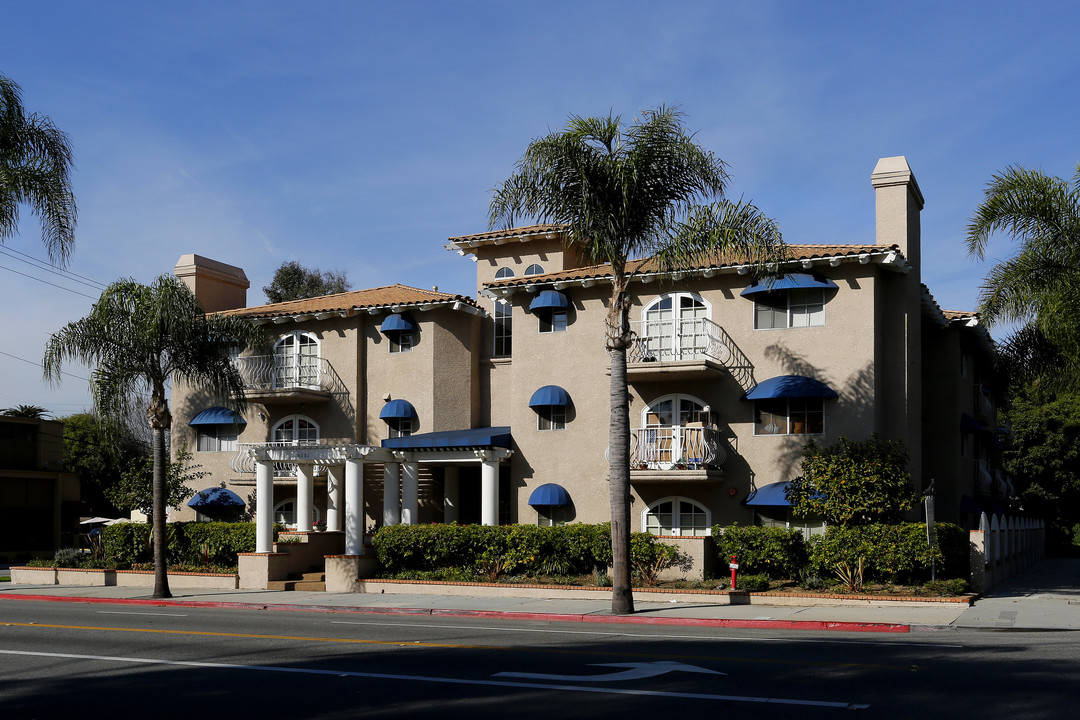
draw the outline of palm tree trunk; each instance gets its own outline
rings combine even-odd
[[[153,495],[152,508],[153,555],[155,571],[153,598],[172,598],[168,583],[166,559],[167,555],[166,520],[165,476],[167,469],[167,459],[165,455],[165,428],[156,422],[153,426],[152,454],[153,458]]]
[[[616,614],[630,614],[634,612],[630,575],[630,494],[629,471],[629,408],[626,375],[626,348],[616,348],[609,351],[611,362],[610,384],[609,479],[612,549],[612,612]]]
[[[612,544],[612,612],[616,614],[632,614],[634,610],[631,581],[630,534],[629,403],[626,368],[626,350],[631,340],[629,326],[629,302],[626,293],[626,279],[616,270],[613,280],[613,293],[607,321],[607,345],[610,361],[609,483]]]

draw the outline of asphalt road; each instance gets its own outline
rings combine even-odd
[[[0,716],[7,718],[141,717],[198,720],[221,717],[312,718],[380,717],[625,718],[751,713],[756,718],[836,718],[851,712],[874,718],[1075,718],[1080,697],[1080,635],[1073,633],[946,632],[880,635],[578,624],[311,612],[288,612],[7,601],[0,603]]]

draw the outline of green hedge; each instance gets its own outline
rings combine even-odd
[[[166,524],[167,560],[168,564],[236,566],[238,562],[237,553],[255,551],[255,523],[190,522]],[[104,561],[106,565],[120,569],[129,568],[135,564],[152,562],[152,551],[149,539],[151,531],[146,523],[119,523],[103,528],[102,539]]]
[[[813,571],[824,577],[832,577],[838,564],[845,563],[852,567],[857,566],[860,558],[864,561],[864,580],[868,582],[886,582],[904,584],[915,584],[930,581],[932,563],[936,563],[937,577],[942,578],[966,578],[969,570],[966,540],[960,527],[946,523],[937,523],[938,548],[930,548],[927,543],[925,523],[904,523],[896,525],[879,524],[853,527],[832,526],[828,528],[824,536],[812,544],[810,563]]]
[[[773,579],[797,578],[807,565],[809,556],[806,542],[801,531],[776,527],[745,526],[733,525],[725,527],[712,527],[712,535],[719,557],[719,567],[726,567],[732,555],[736,555],[740,574],[764,574]]]
[[[969,572],[968,541],[962,529],[954,524],[937,522],[938,548],[933,550],[927,545],[925,523],[903,523],[896,525],[877,524],[852,527],[830,526],[823,536],[814,536],[808,544],[800,531],[773,527],[741,526],[713,527],[712,534],[717,548],[719,567],[725,567],[734,554],[740,566],[740,574],[763,574],[773,579],[797,579],[809,575],[833,579],[839,564],[846,563],[854,569],[863,558],[865,581],[913,584],[931,580],[931,562],[935,562],[938,579],[967,578]]]
[[[373,539],[374,548],[385,574],[393,576],[419,572],[444,573],[454,569],[466,576],[475,575],[491,580],[505,575],[548,576],[581,575],[601,572],[611,565],[610,524],[574,524],[554,527],[541,527],[526,525],[491,526],[446,524],[384,526],[377,531]],[[631,561],[636,575],[644,582],[652,584],[661,570],[683,561],[677,550],[660,542],[649,533],[634,533],[631,544]]]

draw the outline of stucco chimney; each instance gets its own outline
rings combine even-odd
[[[174,274],[184,282],[194,293],[206,312],[213,312],[246,307],[246,291],[250,284],[244,271],[240,268],[194,254],[187,254],[180,257],[174,268]]]
[[[871,177],[876,197],[876,245],[898,245],[915,272],[921,274],[921,257],[920,240],[921,236],[920,213],[924,205],[924,198],[904,155],[879,159]]]

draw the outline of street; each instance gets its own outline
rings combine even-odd
[[[6,718],[69,718],[74,714],[199,718],[246,716],[318,718],[359,717],[607,717],[645,717],[654,713],[753,713],[755,718],[825,718],[852,711],[880,718],[945,717],[1073,718],[1080,664],[1080,638],[1072,633],[923,632],[901,635],[792,632],[674,627],[570,624],[398,615],[95,605],[12,600],[0,603],[0,703]]]

